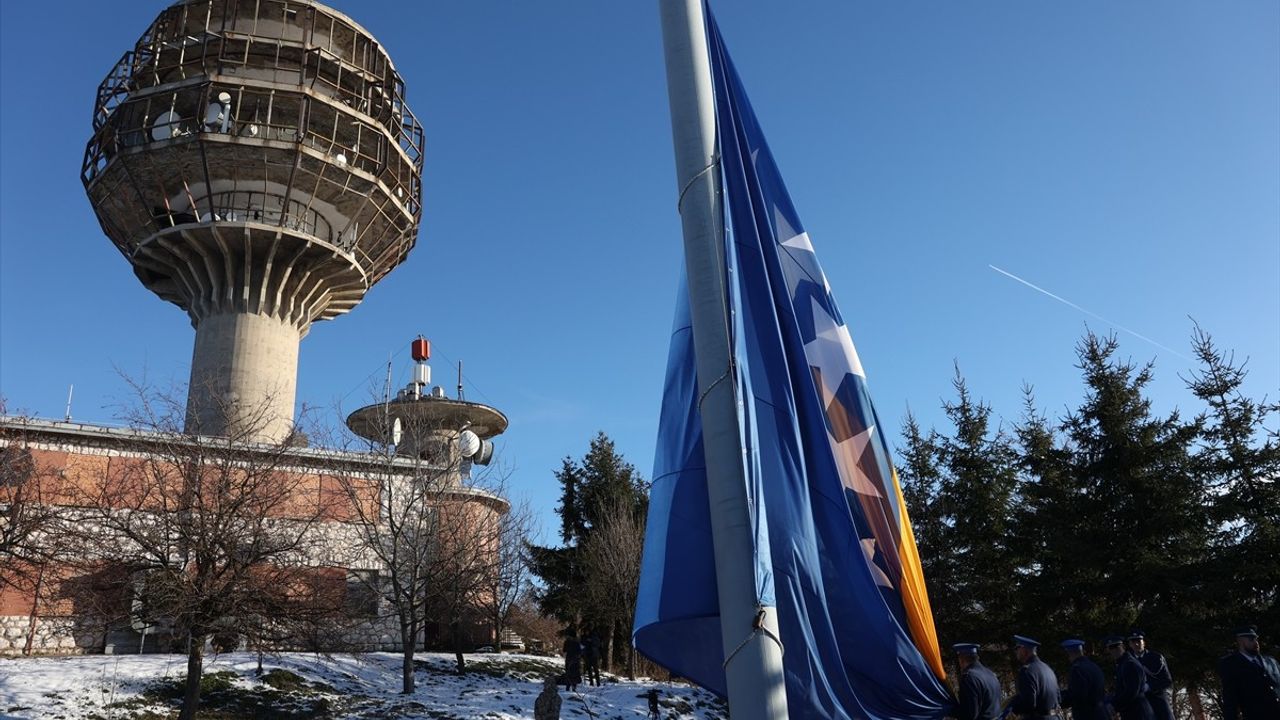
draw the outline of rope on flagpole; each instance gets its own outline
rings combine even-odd
[[[757,606],[757,611],[754,617],[751,631],[745,639],[728,655],[721,666],[727,668],[729,664],[740,651],[758,634],[763,634],[774,641],[778,645],[780,655],[785,655],[785,648],[780,638],[764,624],[766,612],[763,606]]]
[[[701,394],[698,400],[699,413],[701,411],[703,403],[707,397],[720,383],[729,378],[733,370],[732,363],[730,365],[721,376],[720,376],[705,390]]]
[[[682,204],[687,193],[695,182],[720,164],[720,156],[717,151],[712,157],[709,163],[691,177],[683,186],[678,196],[677,205],[678,214],[682,214]],[[699,412],[704,400],[718,385],[733,374],[733,358],[731,353],[729,365],[724,373],[708,386],[701,394],[698,401]],[[728,317],[725,317],[726,336],[732,337],[732,333],[728,332]],[[721,288],[723,292],[723,282]]]
[[[686,194],[693,184],[700,178],[711,170],[719,165],[720,160],[719,153],[713,155],[709,164],[696,173],[685,183],[678,196],[677,207],[678,214],[682,214],[682,204]]]

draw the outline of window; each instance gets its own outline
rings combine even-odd
[[[351,616],[366,618],[378,616],[379,595],[378,591],[379,579],[377,571],[373,570],[348,570],[346,584],[346,610]]]

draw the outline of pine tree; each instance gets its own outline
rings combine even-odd
[[[1008,637],[1016,599],[1016,557],[1010,542],[1011,511],[1016,483],[1016,455],[1005,432],[991,423],[992,407],[972,397],[958,367],[953,382],[957,398],[942,405],[955,433],[942,436],[938,454],[942,476],[940,499],[944,520],[943,540],[954,563],[947,571],[949,586],[943,591],[955,596],[951,603],[956,614],[944,628],[944,635],[958,641],[976,638],[980,641]]]
[[[1228,630],[1237,623],[1253,622],[1272,631],[1280,625],[1280,514],[1280,433],[1270,424],[1280,411],[1279,406],[1245,396],[1241,391],[1248,374],[1245,362],[1237,364],[1232,354],[1219,350],[1208,333],[1195,326],[1191,344],[1200,365],[1185,381],[1193,394],[1207,406],[1195,465],[1210,487],[1214,554],[1204,569],[1206,591],[1202,604],[1207,616],[1202,628],[1212,634],[1204,640],[1207,648],[1220,648]]]
[[[565,457],[562,461],[562,468],[554,474],[562,489],[561,499],[556,511],[561,519],[561,538],[564,543],[575,543],[581,539],[585,532],[585,517],[581,493],[581,486],[583,482],[582,471],[570,457]]]
[[[1010,542],[1009,531],[1016,478],[1016,455],[1005,432],[991,426],[991,407],[973,398],[957,368],[954,383],[956,399],[942,404],[951,425],[951,434],[931,430],[925,434],[909,413],[902,432],[905,443],[899,470],[920,553],[936,625],[943,648],[957,641],[987,643],[1008,637],[1015,607],[1017,557]],[[1002,660],[994,655],[986,659],[1000,667]]]
[[[1118,343],[1114,336],[1100,337],[1089,331],[1077,346],[1078,366],[1085,380],[1086,395],[1082,404],[1062,421],[1070,452],[1071,473],[1080,492],[1077,515],[1086,521],[1085,544],[1075,548],[1074,591],[1085,599],[1073,614],[1076,627],[1121,630],[1136,622],[1143,626],[1176,669],[1178,661],[1195,654],[1195,639],[1187,635],[1186,603],[1195,600],[1198,576],[1208,551],[1207,490],[1191,464],[1191,449],[1200,429],[1198,422],[1184,422],[1176,410],[1165,417],[1155,417],[1144,391],[1153,378],[1153,364],[1138,365],[1116,358]]]
[[[560,515],[562,545],[558,547],[529,546],[532,569],[542,580],[543,588],[539,596],[540,609],[579,632],[598,634],[605,645],[605,662],[611,661],[613,647],[625,647],[630,629],[624,621],[634,613],[634,608],[619,607],[617,601],[602,601],[603,594],[593,589],[592,583],[598,581],[587,572],[583,553],[596,533],[604,529],[622,507],[643,527],[648,499],[648,486],[633,466],[618,453],[612,440],[601,431],[590,443],[587,453],[578,462],[566,457],[556,477],[561,486],[561,500],[556,512]]]
[[[1016,611],[1017,627],[1032,637],[1043,638],[1067,634],[1099,638],[1110,628],[1101,624],[1090,624],[1084,620],[1093,598],[1076,590],[1090,584],[1090,576],[1100,573],[1101,559],[1089,563],[1091,537],[1099,533],[1090,527],[1101,519],[1088,513],[1087,502],[1071,472],[1070,453],[1063,445],[1057,427],[1037,408],[1032,388],[1024,385],[1024,405],[1022,417],[1014,429],[1019,477],[1012,532],[1020,577]]]
[[[938,466],[939,449],[936,433],[932,431],[925,435],[912,412],[908,411],[903,426],[904,447],[897,467],[905,501],[908,509],[931,601],[936,605],[944,595],[943,572],[944,548],[941,535],[942,528],[940,504],[938,500],[941,482],[941,472]]]

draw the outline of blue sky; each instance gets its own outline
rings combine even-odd
[[[957,361],[976,392],[1013,421],[1023,381],[1034,384],[1043,406],[1056,415],[1081,396],[1072,347],[1087,325],[1102,332],[1111,327],[989,269],[993,264],[1186,355],[1191,316],[1251,364],[1250,390],[1258,395],[1280,392],[1280,6],[1274,2],[772,2],[715,2],[720,25],[861,353],[873,396],[894,440],[907,406],[932,425]],[[331,412],[364,403],[394,352],[397,383],[408,380],[408,340],[422,332],[434,341],[436,381],[452,386],[450,363],[464,360],[468,398],[496,404],[512,419],[498,452],[514,469],[513,492],[534,501],[551,536],[559,457],[582,454],[595,430],[605,430],[647,475],[650,467],[681,245],[660,37],[655,2],[473,2],[333,2],[372,31],[392,55],[427,135],[423,224],[416,251],[348,316],[315,325],[301,347],[298,400]],[[193,335],[185,314],[146,291],[97,226],[78,177],[96,85],[163,7],[161,2],[0,3],[0,390],[12,408],[60,418],[69,383],[75,383],[75,419],[110,422],[114,404],[128,396],[116,368],[160,382],[186,381]],[[1187,360],[1122,332],[1123,351],[1137,360],[1158,359],[1153,395],[1159,409],[1197,409],[1177,378]]]

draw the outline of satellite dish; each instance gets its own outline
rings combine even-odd
[[[259,126],[255,124],[250,124],[247,128],[247,134],[252,137],[256,137],[259,133]]]
[[[180,117],[175,111],[170,110],[158,116],[153,125],[151,136],[154,141],[158,141],[170,139],[180,134],[180,127],[179,123]]]
[[[463,430],[458,437],[458,441],[460,454],[464,457],[470,458],[482,449],[482,442],[476,433],[470,430]]]
[[[401,441],[403,434],[401,421],[398,417],[394,419],[391,432],[391,441],[393,445],[399,445]]]
[[[347,163],[347,157],[342,153],[338,153],[335,158],[336,163],[341,166],[345,166]]]
[[[205,119],[205,125],[208,130],[221,131],[225,132],[226,126],[226,117],[224,111],[223,105],[216,103],[210,103],[207,109]]]
[[[477,465],[486,466],[491,462],[494,452],[494,445],[491,441],[485,440],[481,440],[481,447],[471,458],[473,463]]]

